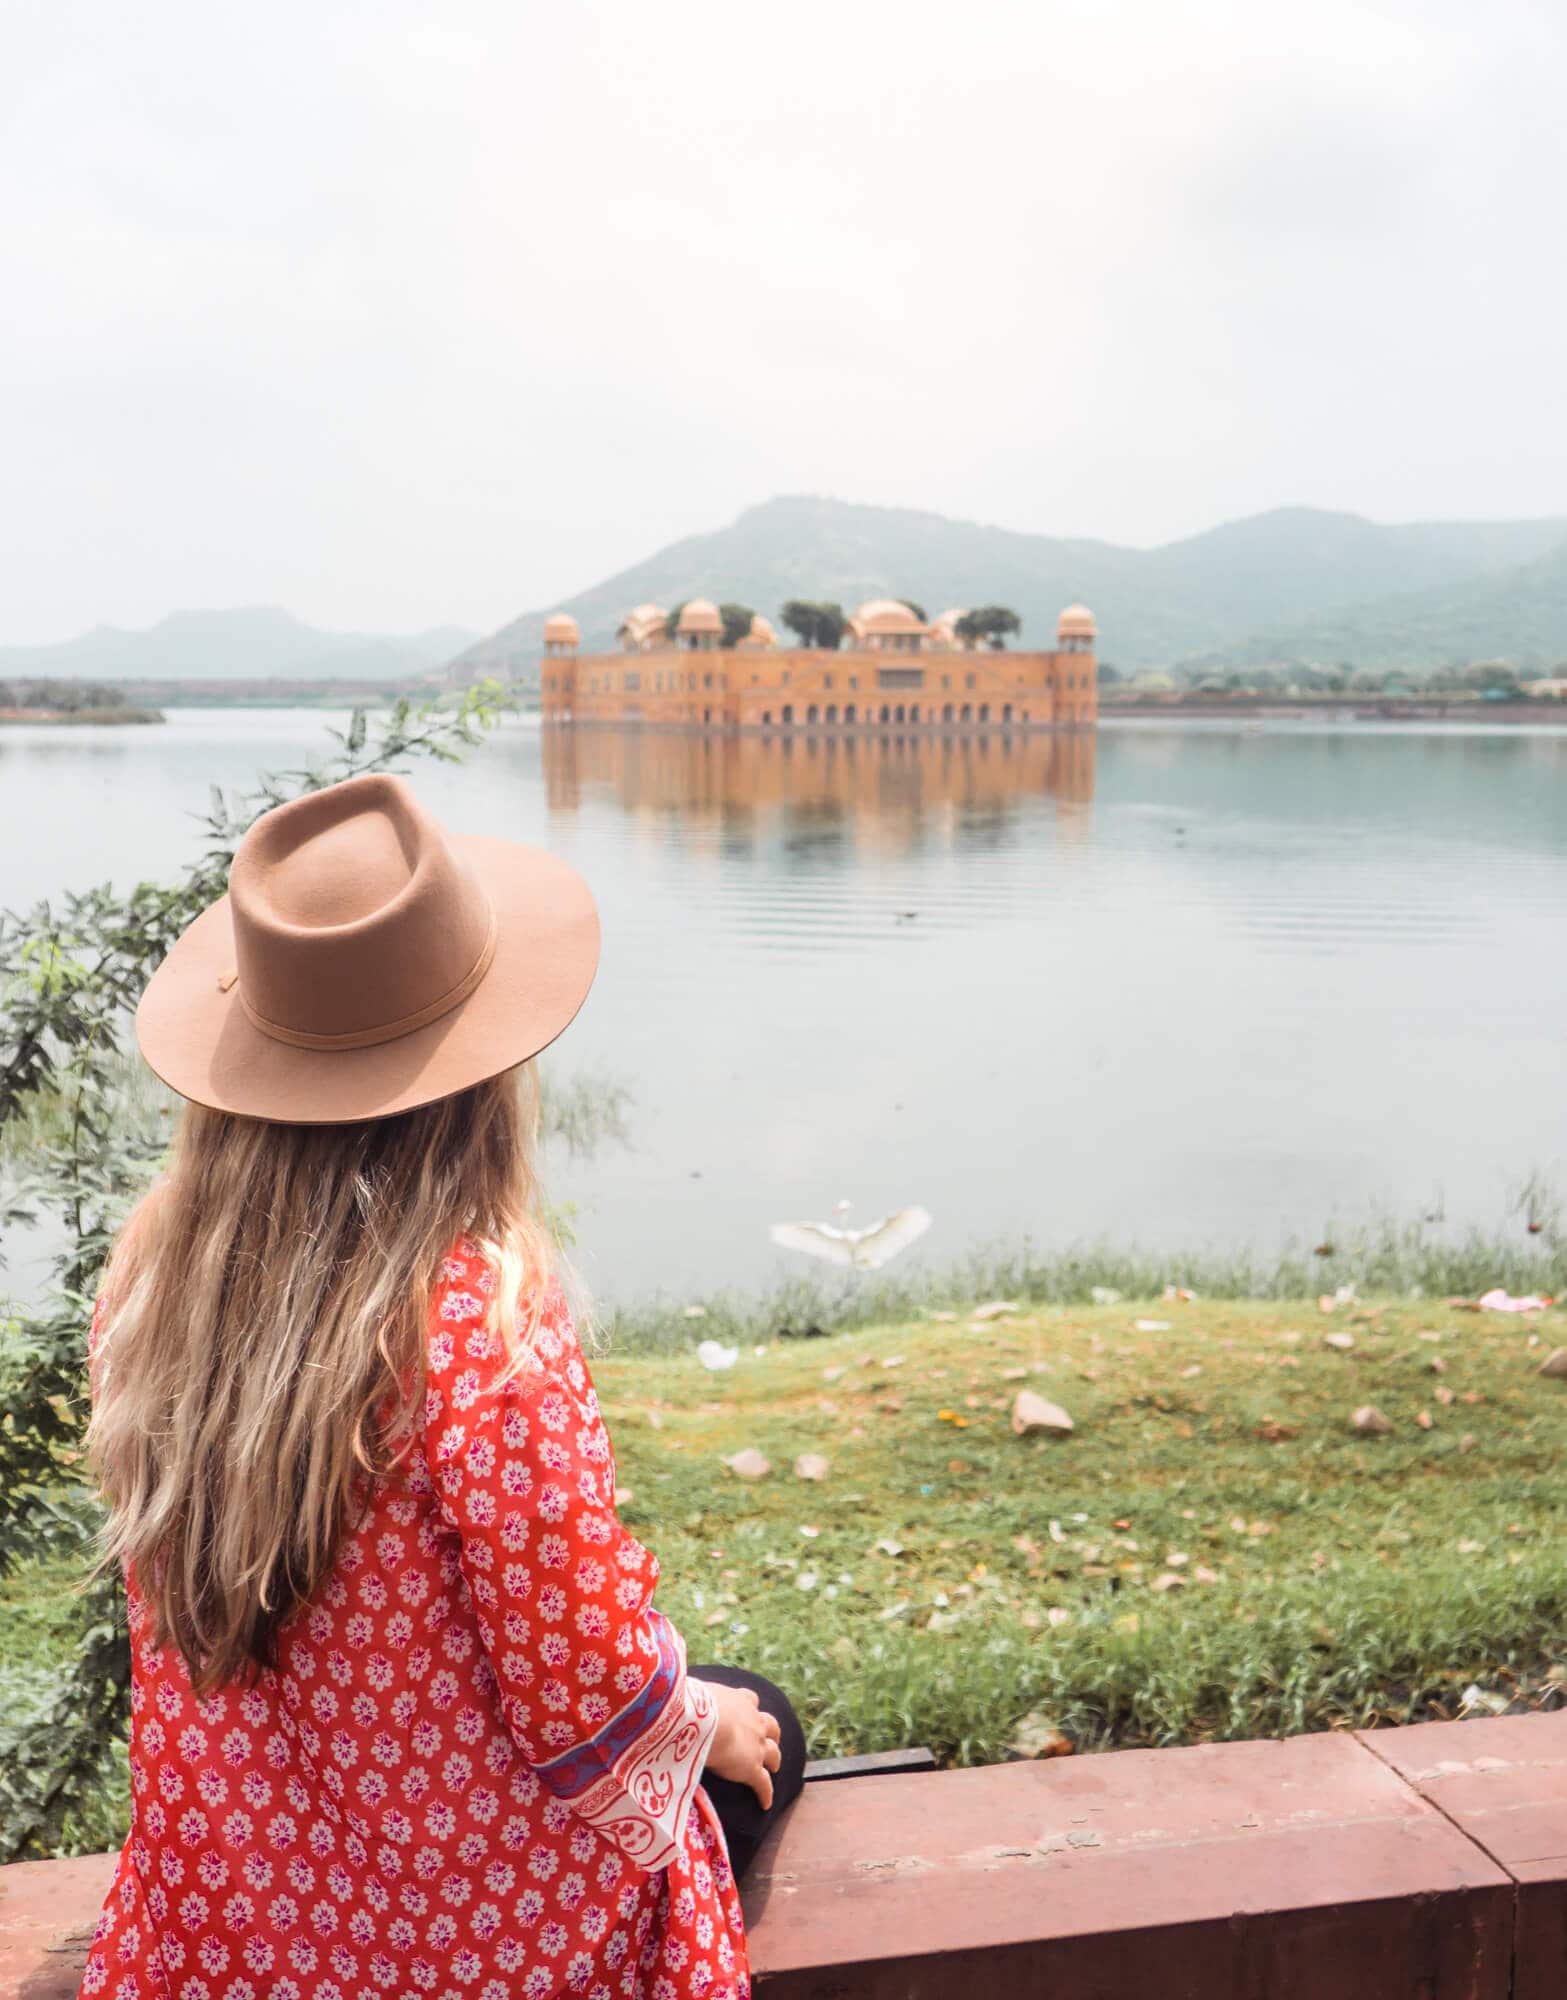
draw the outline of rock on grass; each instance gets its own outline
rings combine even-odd
[[[1014,1401],[1011,1414],[1011,1427],[1018,1436],[1037,1429],[1060,1435],[1071,1433],[1075,1428],[1072,1418],[1064,1409],[1029,1389],[1019,1391]]]
[[[1351,1417],[1351,1425],[1356,1432],[1363,1435],[1385,1435],[1390,1433],[1393,1427],[1389,1419],[1375,1406],[1369,1404],[1356,1408]]]
[[[1006,1747],[1013,1759],[1026,1760],[1071,1755],[1075,1749],[1072,1742],[1060,1729],[1056,1722],[1041,1711],[1033,1711],[1019,1720]]]

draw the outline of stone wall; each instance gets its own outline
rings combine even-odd
[[[641,724],[743,731],[1021,730],[1093,727],[1098,717],[1094,656],[1084,652],[953,651],[908,653],[736,648],[686,651],[670,647],[648,652],[547,656],[541,666],[541,701],[546,722]]]

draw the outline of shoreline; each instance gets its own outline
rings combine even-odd
[[[73,711],[0,709],[0,727],[85,726],[115,726],[164,724],[167,719],[162,710],[137,708],[127,706]]]
[[[1426,699],[1399,702],[1369,697],[1339,696],[1315,699],[1236,696],[1152,696],[1121,701],[1101,690],[1099,724],[1122,717],[1219,721],[1238,719],[1379,723],[1476,723],[1518,725],[1552,724],[1567,727],[1567,702],[1522,700],[1502,702]]]
[[[1203,1301],[1210,1307],[1304,1305],[1339,1295],[1337,1309],[1357,1310],[1366,1297],[1467,1307],[1492,1288],[1567,1300],[1567,1239],[1556,1220],[1554,1191],[1541,1195],[1542,1227],[1533,1234],[1523,1224],[1459,1225],[1446,1237],[1418,1222],[1375,1213],[1332,1233],[1332,1242],[1286,1237],[1270,1248],[1253,1244],[1162,1251],[1100,1240],[1049,1247],[1028,1240],[976,1245],[947,1265],[855,1273],[813,1263],[761,1284],[674,1295],[659,1291],[636,1299],[584,1298],[600,1351],[626,1356],[672,1354],[711,1340],[747,1347],[779,1339],[801,1347],[871,1326],[934,1320],[970,1311],[977,1301],[1009,1300],[1025,1312]]]

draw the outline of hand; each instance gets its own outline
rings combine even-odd
[[[757,1693],[749,1687],[735,1688],[708,1681],[707,1686],[718,1712],[718,1724],[709,1749],[706,1768],[712,1774],[750,1786],[764,1809],[770,1808],[773,1798],[772,1774],[781,1766],[780,1732],[778,1719],[760,1710]]]

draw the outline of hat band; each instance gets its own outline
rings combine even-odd
[[[458,983],[423,1008],[385,1024],[333,1034],[310,1033],[267,1020],[252,1007],[241,988],[239,995],[244,1012],[254,1027],[272,1039],[297,1048],[319,1051],[341,1051],[373,1046],[395,1040],[434,1022],[453,1010],[475,990],[490,969],[497,945],[498,926],[492,909],[486,939],[472,968]]]

